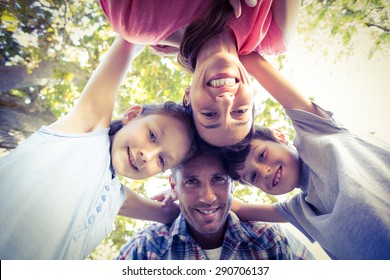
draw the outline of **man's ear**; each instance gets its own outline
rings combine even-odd
[[[168,178],[171,189],[171,193],[172,199],[175,199],[175,201],[178,197],[177,191],[176,184],[172,176],[169,175]]]
[[[282,132],[278,129],[273,129],[272,132],[273,136],[282,143],[286,144],[287,145],[289,144],[288,140]]]
[[[122,118],[122,123],[125,125],[129,122],[131,121],[140,115],[143,111],[143,107],[139,105],[134,105],[136,106],[131,107],[124,115]]]
[[[191,87],[189,86],[187,86],[185,90],[185,93],[183,97],[183,105],[185,106],[189,106],[190,102],[190,91]]]

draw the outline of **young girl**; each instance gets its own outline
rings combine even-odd
[[[357,134],[349,130],[333,119],[332,113],[323,109],[305,97],[273,68],[261,55],[253,53],[240,58],[245,66],[268,92],[285,108],[286,113],[292,121],[296,132],[294,147],[289,146],[287,140],[281,131],[258,127],[249,147],[238,154],[229,154],[231,177],[245,183],[259,188],[264,192],[274,195],[287,193],[298,187],[301,191],[289,200],[271,205],[248,205],[237,202],[232,209],[243,219],[276,222],[288,221],[298,228],[312,241],[317,241],[333,259],[390,259],[390,145],[375,138]]]
[[[170,102],[161,105],[147,106],[134,106],[127,111],[121,121],[117,121],[109,128],[117,91],[131,63],[143,48],[117,38],[101,63],[88,82],[77,104],[65,117],[46,127],[43,127],[8,155],[0,160],[0,223],[2,227],[0,234],[0,259],[84,259],[112,231],[114,219],[118,213],[134,218],[168,222],[176,217],[179,210],[175,207],[163,211],[159,203],[143,198],[120,183],[116,174],[135,179],[144,179],[175,166],[192,153],[193,128],[190,117],[181,105]]]
[[[198,132],[204,141],[215,146],[227,146],[235,144],[243,139],[251,130],[253,122],[253,94],[251,90],[249,75],[239,60],[239,55],[246,54],[256,51],[266,54],[276,54],[286,50],[286,42],[295,28],[300,0],[289,0],[277,1],[267,0],[259,1],[255,7],[250,7],[243,3],[240,18],[234,17],[232,8],[227,0],[168,1],[118,0],[100,0],[101,6],[104,13],[116,32],[130,42],[157,45],[162,45],[176,48],[180,46],[179,62],[194,74],[191,88],[185,94],[184,103],[192,114]]]

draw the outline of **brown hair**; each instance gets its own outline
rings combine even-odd
[[[166,101],[165,103],[159,104],[146,104],[142,106],[141,116],[156,115],[164,115],[178,120],[182,123],[186,130],[188,137],[190,141],[190,149],[183,160],[186,160],[190,158],[197,152],[198,146],[195,135],[195,126],[192,117],[183,106],[177,103],[170,101]],[[123,126],[122,120],[113,120],[110,125],[109,135],[111,139]]]
[[[191,72],[195,71],[197,57],[200,50],[209,39],[222,32],[227,30],[227,24],[232,14],[233,9],[227,0],[214,0],[208,12],[200,19],[191,24],[187,27],[182,40],[180,44],[178,58],[178,62],[185,68]]]

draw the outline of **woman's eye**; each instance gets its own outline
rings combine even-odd
[[[152,142],[155,143],[156,139],[156,136],[154,132],[150,130],[149,131],[149,137]]]
[[[261,162],[263,161],[266,155],[267,154],[263,151],[259,153],[258,157],[258,161]]]
[[[212,118],[215,117],[217,113],[215,112],[203,112],[201,113],[204,117],[208,118]]]
[[[235,114],[240,115],[246,114],[245,113],[249,110],[247,109],[239,109],[232,112]]]

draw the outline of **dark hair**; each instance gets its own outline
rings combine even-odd
[[[224,148],[224,155],[226,167],[230,177],[234,180],[238,180],[241,184],[248,184],[241,179],[237,171],[238,170],[242,170],[244,167],[245,161],[250,151],[251,145],[252,140],[259,139],[264,141],[268,141],[279,142],[277,138],[273,134],[271,129],[269,128],[258,125],[254,125],[254,131],[246,136],[243,140],[236,144],[232,146]]]
[[[199,137],[198,136],[196,143],[197,141],[197,149],[195,153],[189,158],[188,158],[175,167],[171,169],[171,176],[174,178],[175,182],[177,178],[177,174],[183,167],[183,166],[195,158],[202,156],[210,156],[218,158],[220,160],[225,171],[228,173],[227,167],[224,162],[225,161],[222,148],[217,147],[213,146],[207,143]]]
[[[197,152],[198,145],[195,139],[195,126],[192,117],[183,106],[177,103],[170,101],[166,101],[165,103],[159,104],[147,104],[142,106],[141,116],[156,115],[164,115],[178,120],[182,123],[186,130],[188,137],[190,141],[190,149],[183,160],[190,158]],[[122,120],[113,120],[110,125],[109,135],[111,139],[123,126]]]
[[[227,30],[227,24],[232,14],[233,9],[227,0],[214,0],[208,12],[200,19],[188,25],[185,32],[179,48],[178,61],[182,66],[191,72],[195,71],[197,57],[200,50],[209,39],[222,32]]]

